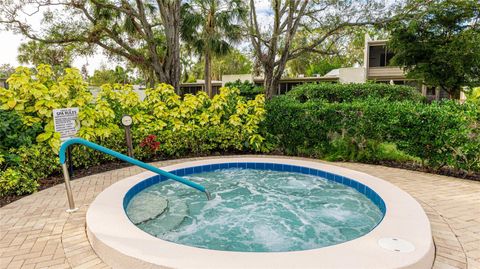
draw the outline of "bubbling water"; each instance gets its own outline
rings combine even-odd
[[[353,188],[315,176],[289,172],[231,168],[187,176],[190,180],[201,183],[213,194],[212,201],[206,201],[204,195],[195,190],[170,181],[160,183],[147,188],[132,198],[127,208],[127,215],[133,215],[138,210],[146,211],[144,207],[156,207],[155,198],[149,204],[135,201],[148,193],[148,197],[159,196],[159,202],[168,199],[168,207],[161,215],[156,215],[137,225],[142,230],[164,240],[196,247],[219,250],[250,252],[277,252],[313,249],[336,244],[357,238],[371,231],[382,219],[382,212],[367,198]]]

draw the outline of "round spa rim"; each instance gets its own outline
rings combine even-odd
[[[229,163],[243,163],[252,164],[246,168],[278,170],[269,165],[280,165],[284,171],[289,169],[293,172],[310,173],[317,171],[326,173],[317,175],[348,185],[362,192],[362,186],[366,186],[363,193],[373,201],[385,213],[382,221],[370,232],[358,238],[335,245],[309,250],[282,252],[243,252],[223,251],[198,248],[166,241],[155,237],[141,230],[130,221],[125,212],[124,206],[135,193],[161,180],[153,172],[146,172],[121,180],[100,193],[89,207],[86,218],[88,237],[93,249],[104,262],[114,268],[314,268],[431,268],[435,252],[429,220],[420,204],[406,192],[386,181],[361,172],[313,161],[295,159],[263,157],[230,157],[226,158],[208,158],[201,160],[184,162],[163,167],[167,171],[183,171],[187,174],[203,172],[200,167],[210,167],[207,169],[228,168]]]

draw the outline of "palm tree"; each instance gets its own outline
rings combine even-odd
[[[221,56],[227,54],[232,47],[232,44],[239,42],[242,38],[242,24],[247,13],[246,5],[240,0],[189,0],[182,7],[182,15],[183,21],[181,30],[183,40],[198,54],[204,59],[205,65],[204,72],[205,90],[211,98],[213,94],[211,84],[211,64],[213,56]]]

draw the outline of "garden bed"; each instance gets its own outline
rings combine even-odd
[[[442,175],[464,179],[480,181],[480,173],[474,173],[469,175],[460,171],[446,167],[436,171],[423,167],[420,164],[412,162],[376,161],[378,162],[367,162],[365,163],[391,167],[405,169],[415,171]],[[91,167],[78,169],[74,170],[74,173],[72,177],[73,180],[84,177],[96,174],[110,171],[127,167],[132,165],[127,163],[114,161]],[[39,185],[39,191],[64,183],[63,174],[55,174],[47,178],[41,179],[38,181]],[[9,196],[0,197],[0,207],[4,206],[28,195],[7,195]],[[221,156],[219,155],[228,156],[232,153],[226,154],[215,153],[210,156]],[[276,153],[266,155],[283,155],[279,152],[274,152]],[[204,156],[189,156],[184,158],[202,157],[206,157]],[[164,159],[151,160],[154,161],[160,161]],[[236,155],[240,155],[237,152]]]

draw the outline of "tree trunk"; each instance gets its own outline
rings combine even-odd
[[[165,82],[173,86],[178,94],[180,93],[180,78],[181,74],[180,57],[180,36],[181,20],[180,16],[181,0],[176,0],[172,1],[160,1],[158,2],[162,10],[160,10],[163,23],[165,27],[164,28],[166,39],[166,48],[167,48],[164,61],[162,65],[163,78],[161,78],[162,75],[158,74],[157,75],[161,82]]]
[[[266,98],[268,100],[272,98],[277,94],[278,89],[279,81],[274,79],[274,69],[269,67],[264,67],[264,86]]]
[[[266,95],[266,99],[270,99],[274,96],[278,94],[279,94],[278,90],[280,83],[281,78],[286,66],[286,60],[281,60],[279,64],[273,67],[272,66],[268,64],[264,65],[264,86]]]
[[[441,91],[445,91],[449,95],[449,99],[453,100],[458,99],[460,99],[460,94],[461,88],[459,87],[455,88],[451,87],[450,89],[449,87],[442,85],[440,85],[440,91],[439,95],[441,95]]]
[[[211,83],[211,55],[209,50],[208,47],[205,51],[205,71],[204,75],[205,85],[205,90],[211,99],[214,96],[213,91]]]

